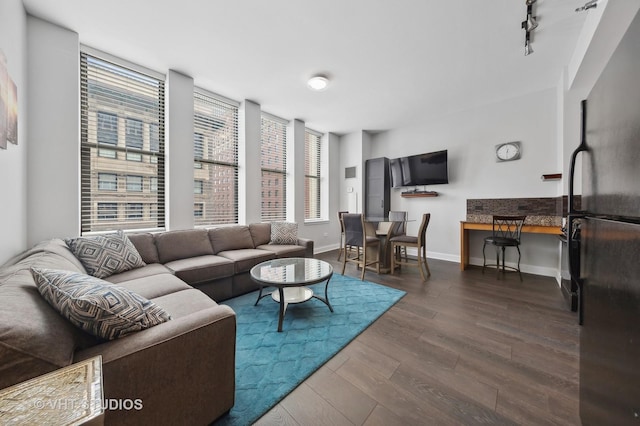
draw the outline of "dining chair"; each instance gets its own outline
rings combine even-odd
[[[408,215],[406,211],[389,211],[388,218],[390,222],[399,222],[399,223],[396,229],[395,235],[400,235],[398,236],[406,235],[406,223]],[[399,246],[399,249],[397,253],[393,253],[397,256],[403,256],[406,261],[407,257],[406,246]]]
[[[494,215],[492,218],[492,235],[484,239],[483,250],[483,266],[482,270],[483,274],[486,267],[496,267],[497,273],[497,278],[499,278],[501,269],[504,278],[505,268],[518,272],[521,282],[522,276],[520,268],[521,253],[519,248],[520,242],[521,232],[526,216],[512,216]],[[517,267],[505,266],[505,251],[507,247],[516,247],[518,254],[518,258]],[[488,244],[496,247],[496,264],[486,264],[485,248]],[[502,253],[502,265],[500,261],[500,253]]]
[[[392,255],[391,262],[391,273],[394,274],[397,265],[402,265],[414,267],[418,267],[423,281],[426,280],[423,270],[423,264],[427,272],[427,276],[431,275],[426,256],[426,232],[430,219],[430,213],[425,213],[422,217],[422,221],[419,228],[417,236],[399,235],[390,239],[392,247],[392,253],[394,253],[402,247],[406,250],[407,247],[412,247],[417,249],[417,257],[416,262],[409,258],[403,259]]]
[[[345,268],[347,263],[353,263],[362,269],[361,276],[361,280],[364,280],[365,271],[369,267],[376,265],[376,272],[380,274],[380,240],[374,235],[367,235],[364,218],[362,214],[352,214],[346,213],[341,216],[345,232],[345,247],[352,247],[356,250],[345,250],[343,259],[342,274],[344,275]]]
[[[341,258],[342,254],[346,251],[345,238],[345,234],[344,225],[342,219],[342,215],[348,213],[348,211],[338,211],[337,213],[338,219],[340,226],[340,240],[339,244],[340,244],[338,256],[337,260],[339,261]]]

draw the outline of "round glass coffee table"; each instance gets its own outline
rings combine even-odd
[[[305,302],[313,298],[320,300],[328,306],[332,313],[333,309],[328,298],[328,285],[333,273],[333,267],[328,263],[319,259],[307,258],[281,258],[260,263],[252,268],[250,272],[251,277],[260,287],[258,298],[254,306],[256,306],[262,298],[271,295],[272,299],[280,304],[278,323],[278,332],[282,331],[283,318],[288,304]],[[325,282],[324,298],[314,294],[313,290],[306,286]],[[263,294],[264,287],[273,287],[277,288],[271,293]]]

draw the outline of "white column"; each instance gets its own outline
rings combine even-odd
[[[287,127],[287,220],[291,222],[295,222],[303,225],[305,217],[304,209],[305,201],[305,122],[294,118]]]
[[[194,228],[193,207],[194,203],[193,182],[194,145],[193,138],[194,131],[193,124],[193,78],[170,69],[167,76],[167,128],[165,141],[166,157],[167,163],[165,169],[167,174],[165,178],[167,219],[166,226],[168,230]]]
[[[19,120],[26,119],[28,124],[27,159],[27,240],[28,246],[49,238],[78,236],[80,231],[80,66],[78,34],[40,19],[29,17],[27,21],[28,36],[27,53],[29,87],[27,91],[27,117],[20,117]],[[26,142],[18,135],[21,144]]]
[[[239,224],[245,224],[261,222],[261,114],[260,105],[249,100],[244,100],[239,109],[239,144],[238,151],[239,175],[238,194]]]

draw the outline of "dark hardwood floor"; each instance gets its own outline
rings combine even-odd
[[[432,276],[423,283],[416,268],[407,268],[397,275],[379,275],[368,271],[364,279],[407,291],[407,295],[256,423],[260,425],[383,425],[482,424],[567,425],[580,424],[578,412],[579,332],[576,315],[568,310],[554,278],[524,274],[522,284],[515,273],[507,274],[506,279],[497,281],[494,270],[482,274],[479,267],[460,272],[459,264],[429,259]],[[337,273],[342,269],[335,251],[316,256],[332,263]],[[359,278],[354,265],[348,265],[345,274]]]

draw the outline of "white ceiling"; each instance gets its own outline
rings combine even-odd
[[[26,12],[78,32],[81,43],[163,73],[172,69],[193,77],[197,86],[239,101],[250,99],[260,104],[263,111],[288,119],[299,118],[315,130],[342,134],[360,130],[379,131],[407,125],[453,111],[458,111],[556,86],[570,59],[587,13],[573,12],[586,0],[538,0],[534,7],[539,23],[532,40],[533,54],[524,57],[524,32],[519,25],[526,15],[525,0],[220,0],[24,0]],[[323,73],[331,77],[331,85],[325,92],[310,92],[305,81],[315,73]]]

